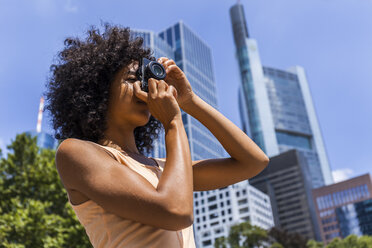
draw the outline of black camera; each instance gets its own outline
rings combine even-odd
[[[138,69],[136,73],[137,78],[142,84],[141,83],[141,88],[143,91],[148,92],[148,80],[149,78],[153,78],[158,80],[162,80],[166,78],[166,73],[165,69],[162,64],[161,64],[156,61],[150,60],[146,58],[144,58],[140,61]]]

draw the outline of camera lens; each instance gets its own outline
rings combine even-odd
[[[155,64],[153,66],[153,71],[156,76],[161,77],[163,73],[163,70],[159,65]]]
[[[159,63],[153,61],[151,62],[150,62],[147,68],[148,68],[149,77],[152,77],[159,80],[164,79],[166,77],[166,73],[164,67]]]

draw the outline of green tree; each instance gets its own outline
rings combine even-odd
[[[272,248],[284,248],[280,243],[276,242],[275,242],[269,247]]]
[[[307,245],[308,239],[301,235],[297,233],[293,233],[273,227],[274,228],[271,228],[268,234],[273,239],[284,247],[287,248],[307,248]]]
[[[324,248],[324,244],[322,242],[318,242],[314,240],[309,240],[307,243],[307,248]]]
[[[9,151],[7,158],[0,158],[0,248],[14,248],[45,247],[49,248],[56,247],[76,247],[81,248],[92,247],[83,227],[82,227],[68,202],[67,194],[59,178],[55,165],[55,151],[50,149],[40,149],[36,143],[36,138],[24,133],[16,136],[16,139],[7,147]]]
[[[248,222],[242,222],[242,223],[234,225],[230,227],[229,236],[226,238],[222,237],[216,240],[215,245],[214,243],[215,248],[226,248],[228,243],[231,248],[251,248],[258,247],[264,244],[264,242],[268,240],[268,236],[266,231],[258,226],[252,225]],[[242,240],[242,246],[239,245]]]
[[[333,239],[326,247],[327,248],[372,248],[372,237],[370,236],[363,236],[359,237],[353,234],[350,235],[343,239],[337,238]]]

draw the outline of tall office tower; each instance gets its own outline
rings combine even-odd
[[[207,103],[216,109],[218,109],[216,86],[214,75],[212,59],[212,53],[210,47],[194,32],[181,21],[159,33],[159,37],[165,40],[174,50],[174,59],[176,63],[183,71],[186,75],[191,85],[194,92]],[[189,140],[192,160],[197,160],[211,158],[219,158],[225,156],[224,149],[210,131],[196,119],[182,111],[182,118]]]
[[[316,207],[317,216],[322,239],[324,243],[329,243],[333,238],[337,237],[344,238],[351,234],[362,235],[372,235],[372,180],[369,173],[340,182],[315,189],[313,189],[313,200]]]
[[[32,137],[37,137],[37,144],[40,148],[45,149],[56,149],[58,145],[58,140],[55,139],[52,135],[45,132],[41,130],[43,113],[44,109],[44,99],[45,98],[41,97],[39,107],[38,118],[36,130],[35,130],[24,132]]]
[[[243,6],[239,3],[230,8],[230,13],[238,63],[240,69],[241,85],[238,92],[240,113],[243,129],[268,156],[273,156],[290,149],[298,149],[307,160],[311,177],[312,187],[316,188],[333,182],[331,172],[317,119],[304,69],[298,65],[285,70],[281,70],[262,66],[258,50],[257,42],[249,37]]]
[[[311,179],[308,172],[307,162],[302,153],[295,149],[292,149],[276,156],[270,157],[269,165],[258,175],[249,180],[250,184],[270,196],[271,203],[273,211],[275,226],[293,233],[295,232],[312,239],[320,240],[320,236],[318,226],[315,209],[311,195]]]
[[[194,219],[195,237],[197,247],[214,247],[215,240],[220,237],[228,237],[231,226],[242,222],[248,221],[252,224],[267,230],[274,226],[274,222],[272,212],[270,200],[268,196],[250,185],[247,181],[243,181],[234,185],[216,190],[203,192],[194,192],[194,209],[195,215]]]
[[[174,49],[166,42],[155,33],[152,31],[141,30],[137,29],[133,29],[131,32],[131,37],[133,38],[138,37],[142,37],[144,41],[144,47],[151,48],[154,53],[153,56],[157,58],[166,57],[174,60]],[[165,141],[164,132],[161,132],[158,139],[154,141],[154,150],[150,153],[146,155],[159,158],[165,158],[166,154]]]
[[[246,198],[239,204],[234,192],[240,190],[230,186],[222,189],[200,192],[194,192],[194,231],[196,244],[200,247],[212,247],[215,238],[228,235],[228,231],[227,226],[236,222],[245,220],[249,217],[253,222],[267,229],[273,225],[272,215],[270,203],[267,196],[250,186],[246,184],[243,189],[242,198]],[[151,47],[156,54],[158,50],[151,40],[162,39],[167,45],[166,47],[162,42],[156,41],[163,47],[162,52],[158,52],[156,57],[163,56],[173,58],[176,63],[185,73],[195,93],[214,108],[218,109],[216,89],[216,84],[214,75],[211,49],[200,37],[181,21],[160,32],[157,36],[151,32],[147,31],[135,31],[134,35],[143,37],[147,46]],[[181,110],[183,123],[188,137],[192,159],[193,160],[227,157],[228,155],[218,141],[209,130],[196,119]],[[155,157],[166,157],[165,150],[165,141],[163,139],[158,142],[152,155]],[[168,50],[167,46],[171,47],[173,54]],[[207,201],[211,198],[210,202]]]

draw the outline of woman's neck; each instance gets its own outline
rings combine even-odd
[[[139,152],[135,143],[134,134],[133,136],[130,140],[128,136],[126,136],[126,139],[119,140],[121,141],[119,142],[114,139],[106,137],[100,140],[98,143],[102,145],[114,148],[125,154],[130,155],[134,154],[137,155],[141,155]]]

